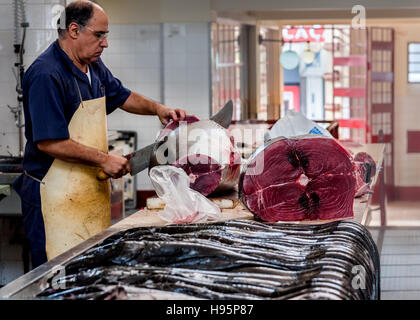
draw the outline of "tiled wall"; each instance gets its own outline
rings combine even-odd
[[[103,60],[113,74],[117,77],[130,89],[172,107],[181,107],[201,118],[207,118],[210,112],[209,37],[209,23],[185,23],[187,24],[110,25],[109,48],[104,51]],[[16,81],[11,70],[17,59],[13,51],[14,27],[12,0],[0,0],[0,155],[18,155],[18,130],[14,122],[14,117],[6,105],[16,106]],[[26,50],[24,61],[26,70],[34,59],[56,39],[56,31],[51,25],[54,15],[53,6],[64,1],[56,0],[27,0],[26,14],[30,25],[27,33]],[[0,251],[0,286],[12,281],[23,273],[23,267],[21,259],[21,245],[9,243],[15,228],[4,219],[0,219],[1,246]],[[108,129],[113,130],[132,130],[138,133],[138,148],[153,142],[161,126],[157,118],[150,116],[137,116],[118,110],[108,117]],[[149,190],[153,188],[145,170],[138,176],[137,190]]]
[[[16,82],[12,69],[14,64],[17,60],[13,47],[14,41],[14,11],[13,0],[0,0],[0,10],[1,14],[0,25],[0,155],[18,155],[19,151],[19,142],[18,129],[15,123],[14,117],[7,106],[17,107]],[[56,32],[53,28],[52,23],[54,19],[55,6],[65,2],[63,0],[25,0],[26,6],[26,16],[30,26],[27,31],[25,46],[26,48],[24,60],[26,69],[32,62],[56,37]]]
[[[191,113],[200,118],[208,118],[210,111],[209,100],[210,102],[210,77],[209,73],[210,67],[210,50],[209,25],[206,23],[188,23],[186,24],[164,24],[163,29],[164,51],[165,103],[170,106],[184,107]]]
[[[209,39],[209,23],[166,24],[110,25],[109,48],[104,51],[103,60],[113,74],[121,80],[125,86],[132,90],[172,107],[180,107],[202,118],[207,118],[210,112]],[[18,132],[13,115],[6,105],[16,107],[15,79],[11,69],[16,60],[16,56],[13,51],[14,25],[12,0],[0,0],[0,10],[2,18],[0,24],[0,155],[18,155]],[[63,0],[26,0],[26,9],[27,19],[30,24],[26,40],[25,64],[26,70],[34,59],[56,39],[56,31],[51,27],[55,16],[53,6],[64,2]],[[133,130],[138,132],[138,146],[141,147],[151,143],[160,129],[160,123],[156,117],[132,115],[119,110],[108,116],[108,129],[113,130]],[[144,172],[138,176],[138,190],[151,189],[151,185],[147,174]]]
[[[13,49],[14,39],[14,11],[13,0],[0,0],[0,155],[12,155],[17,156],[19,153],[19,140],[18,129],[15,123],[14,115],[9,110],[8,106],[17,107],[16,81],[12,69],[17,59]],[[26,0],[26,17],[30,25],[27,31],[25,45],[25,52],[24,61],[26,69],[32,62],[56,37],[56,31],[52,28],[52,23],[54,15],[54,6],[65,2],[58,0]],[[0,218],[0,286],[4,285],[15,279],[23,274],[22,249],[22,228],[20,219],[6,218]]]
[[[152,25],[110,25],[109,47],[105,49],[102,57],[103,61],[113,74],[116,77],[121,80],[124,85],[131,90],[157,101],[161,101],[161,61],[160,24]],[[138,147],[140,148],[152,142],[160,128],[159,122],[157,118],[150,116],[141,116],[130,114],[118,109],[108,116],[108,130],[119,130],[136,131],[138,136]],[[145,171],[137,176],[137,189],[141,188],[146,182],[148,178]]]
[[[126,87],[143,95],[172,107],[178,107],[186,109],[189,114],[194,114],[200,118],[208,118],[210,113],[209,36],[209,23],[186,23],[182,24],[119,25],[110,25],[109,48],[105,50],[102,57],[104,62],[114,75],[121,80]],[[138,147],[140,148],[153,142],[161,127],[157,117],[132,115],[118,109],[108,117],[108,129],[138,131]],[[145,170],[144,171],[137,176],[137,190],[151,190],[152,186]]]

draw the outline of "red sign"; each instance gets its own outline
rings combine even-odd
[[[299,27],[295,28],[283,28],[282,31],[283,40],[286,42],[308,42],[306,41],[315,42],[324,42],[325,38],[324,34],[325,30],[324,28],[304,27]]]
[[[300,111],[300,103],[299,99],[300,95],[300,90],[299,86],[284,86],[283,93],[283,99],[285,103],[285,111],[290,110]]]

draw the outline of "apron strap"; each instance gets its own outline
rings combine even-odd
[[[25,170],[24,173],[25,175],[34,180],[42,184],[45,184],[45,182],[40,180],[40,179],[37,178],[31,175]]]
[[[83,108],[84,108],[83,101],[81,93],[79,86],[75,77],[73,76],[74,81],[79,95],[80,100],[82,107]]]
[[[73,75],[73,80],[74,78],[75,85],[77,89],[80,100],[80,102],[82,106],[82,108],[84,108],[83,99],[81,93],[80,88],[75,77]],[[103,98],[104,97],[106,93],[105,91],[105,87],[102,83],[100,87]]]

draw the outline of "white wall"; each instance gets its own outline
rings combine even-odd
[[[210,113],[210,40],[209,35],[211,16],[210,0],[119,0],[98,0],[109,16],[111,29],[110,38],[110,47],[103,53],[104,61],[113,73],[129,88],[169,106],[185,108],[189,114],[194,114],[200,118],[208,118]],[[138,144],[140,148],[153,142],[156,135],[160,128],[160,124],[156,117],[135,116],[118,111],[108,117],[108,128],[116,130],[137,130],[139,139]],[[147,170],[137,175],[137,190],[144,190],[153,189],[147,174]],[[137,67],[130,67],[127,61],[132,61]]]
[[[108,14],[112,24],[136,24],[141,23],[145,24],[160,23],[174,23],[197,22],[206,22],[211,21],[212,17],[210,0],[122,0],[116,1],[114,0],[97,0],[98,4],[102,6]]]
[[[12,69],[16,59],[13,46],[14,42],[14,12],[12,0],[0,0],[0,10],[1,14],[0,23],[0,155],[18,155],[19,151],[19,140],[18,131],[13,114],[9,110],[7,106],[17,107],[17,97],[15,89],[16,85],[16,81]],[[26,16],[30,26],[27,31],[26,44],[25,42],[26,50],[24,61],[26,69],[32,62],[56,37],[56,31],[52,29],[52,23],[54,15],[53,6],[64,2],[59,0],[26,0]]]
[[[180,107],[201,118],[208,118],[210,111],[210,47],[209,30],[210,26],[208,22],[196,22],[169,24],[114,24],[110,23],[109,48],[104,51],[103,60],[113,74],[121,80],[126,87],[143,95],[172,107]],[[2,19],[0,19],[0,155],[18,155],[18,130],[14,122],[14,117],[6,105],[16,106],[15,80],[11,69],[17,58],[13,52],[13,8],[11,0],[0,0],[0,8]],[[27,33],[25,64],[26,70],[34,59],[56,39],[56,31],[52,29],[53,13],[53,5],[62,3],[58,0],[27,0],[27,16],[30,26]],[[113,130],[134,130],[138,132],[138,147],[152,143],[161,127],[157,117],[132,115],[118,109],[108,117],[108,129]],[[138,178],[138,189],[152,189],[151,185],[146,173],[144,171]]]
[[[209,50],[209,26],[207,22],[199,23],[167,24],[110,25],[109,48],[104,51],[103,61],[115,76],[121,80],[126,87],[143,95],[172,107],[178,107],[186,109],[189,114],[194,114],[201,118],[208,118],[210,111],[210,84],[209,65],[210,61]],[[118,109],[108,117],[108,129],[137,131],[139,149],[153,142],[161,127],[158,117],[133,115]],[[137,176],[137,190],[151,190],[152,186],[145,170]]]
[[[198,23],[166,24],[133,24],[125,25],[119,24],[110,26],[109,46],[103,53],[103,61],[115,76],[121,80],[126,87],[143,95],[172,107],[178,107],[186,109],[189,114],[194,114],[200,118],[208,118],[210,113],[210,84],[209,65],[210,61],[209,42],[209,24],[205,22]],[[157,117],[132,115],[121,110],[117,110],[108,117],[108,129],[113,130],[124,130],[137,131],[138,137],[138,147],[140,148],[153,142],[161,127]],[[144,190],[153,189],[145,170],[137,176],[137,190]]]
[[[164,69],[164,101],[168,106],[185,107],[190,114],[194,114],[200,118],[208,118],[210,114],[210,43],[209,32],[210,24],[205,23],[163,24]]]

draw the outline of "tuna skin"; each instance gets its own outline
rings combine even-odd
[[[237,186],[240,174],[241,158],[239,151],[235,147],[234,140],[227,130],[213,121],[209,120],[200,120],[194,116],[187,116],[184,121],[187,123],[187,130],[201,129],[209,133],[208,141],[207,142],[210,149],[212,144],[213,140],[221,139],[220,149],[214,154],[212,149],[207,151],[209,154],[196,153],[197,146],[200,146],[200,142],[191,141],[189,136],[187,143],[187,155],[180,156],[175,149],[178,148],[178,144],[169,144],[170,153],[176,155],[176,161],[167,164],[173,165],[182,169],[186,172],[190,179],[190,188],[199,192],[203,195],[207,196],[215,192],[231,190]],[[161,132],[157,140],[163,142],[167,136],[173,136],[180,140],[179,121],[170,121],[166,127]],[[159,164],[154,155],[150,162],[150,169],[154,166]],[[215,134],[214,138],[211,134]]]

